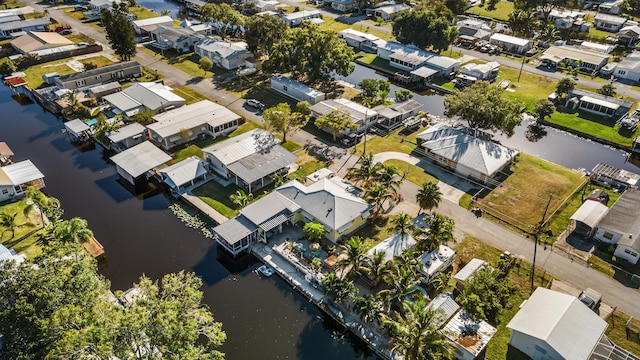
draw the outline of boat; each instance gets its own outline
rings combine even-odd
[[[265,264],[263,265],[261,265],[258,269],[259,272],[266,277],[270,277],[271,276],[275,273],[275,269]]]

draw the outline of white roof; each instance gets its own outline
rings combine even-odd
[[[616,110],[621,107],[620,106],[620,105],[607,101],[588,96],[584,96],[580,97],[580,99],[581,103],[583,101],[589,103],[600,105],[600,106]]]
[[[579,49],[572,46],[568,46],[551,46],[545,51],[543,56],[550,56],[559,59],[558,61],[566,59],[577,60],[581,60],[584,62],[597,65],[607,61],[611,57],[608,55]]]
[[[326,168],[322,168],[318,170],[307,176],[306,179],[311,182],[315,182],[321,179],[326,178],[330,178],[336,175],[335,174],[334,172]]]
[[[408,6],[404,4],[392,4],[394,5],[389,5],[380,7],[375,9],[375,11],[378,11],[383,12],[389,15],[391,15],[401,11],[409,9],[409,6]]]
[[[432,68],[425,65],[421,66],[411,72],[411,74],[422,78],[427,78],[431,76],[438,74],[438,70]]]
[[[566,359],[587,359],[604,333],[608,324],[575,297],[544,288],[538,287],[509,323],[507,328],[527,335],[545,342],[561,356]]]
[[[572,220],[579,221],[587,225],[592,228],[596,227],[601,219],[605,216],[608,210],[608,207],[600,202],[595,200],[586,200],[574,214],[569,218]]]
[[[209,100],[202,100],[202,101],[155,115],[152,119],[157,122],[146,126],[147,128],[164,138],[177,134],[184,129],[191,129],[203,125],[208,124],[214,127],[227,123],[236,119],[240,119],[241,117],[224,107]]]
[[[607,53],[613,50],[613,46],[609,45],[602,44],[591,42],[585,41],[581,43],[580,47],[587,50],[591,49],[606,53]]]
[[[150,141],[146,141],[111,157],[111,160],[118,166],[135,178],[156,167],[172,159],[171,157],[155,146]]]
[[[136,135],[144,133],[146,128],[142,125],[136,122],[127,125],[122,127],[116,130],[112,131],[107,134],[107,137],[110,141],[115,143],[126,139]]]
[[[434,275],[443,270],[450,265],[453,259],[456,255],[454,250],[445,245],[440,245],[438,249],[428,253],[424,253],[419,256],[419,260],[420,260],[423,266],[422,271],[430,277]]]
[[[374,118],[378,115],[376,111],[365,107],[352,101],[342,98],[337,98],[339,99],[325,100],[311,106],[311,111],[324,116],[334,110],[337,110],[348,115],[352,120],[352,122],[359,122],[365,120],[365,116],[369,119]]]
[[[167,23],[173,23],[173,19],[169,16],[160,16],[158,17],[150,18],[138,20],[133,21],[134,26],[141,27],[152,25]]]
[[[595,16],[595,20],[604,22],[609,23],[621,25],[627,22],[627,19],[619,16],[603,14],[599,13]]]
[[[468,313],[464,310],[460,310],[445,326],[442,331],[456,346],[459,350],[472,354],[472,359],[480,354],[497,331],[497,329],[485,321],[474,322],[469,318]],[[476,334],[477,338],[470,338],[467,333],[470,327],[476,330]],[[465,359],[470,357],[463,356]]]
[[[347,29],[341,31],[340,34],[341,36],[354,39],[360,41],[368,40],[373,41],[379,40],[380,38],[374,35],[358,31],[351,28],[347,28]]]
[[[16,163],[0,167],[0,185],[20,185],[32,181],[44,178],[44,176],[36,166],[29,160],[24,160]]]
[[[226,166],[250,155],[261,152],[261,151],[272,147],[280,142],[275,136],[266,130],[258,129],[253,130],[231,138],[203,149],[203,152],[210,154],[216,158]]]
[[[510,44],[513,44],[519,46],[525,46],[530,43],[530,41],[532,40],[515,37],[500,33],[496,33],[491,36],[490,39],[493,40]]]
[[[242,54],[248,53],[248,52],[242,42],[232,43],[225,41],[212,38],[207,38],[199,42],[196,46],[201,49],[208,52],[214,53],[223,58],[228,58]]]
[[[396,232],[386,239],[382,241],[376,245],[367,252],[368,255],[373,255],[379,252],[384,252],[384,261],[385,263],[391,260],[396,257],[400,256],[404,251],[409,249],[416,245],[416,241],[409,233],[406,237],[402,238],[398,232]]]
[[[465,281],[469,279],[476,271],[487,263],[483,260],[475,258],[465,265],[461,270],[459,270],[453,278],[459,281]]]
[[[160,83],[147,82],[136,83],[122,91],[102,97],[113,106],[123,112],[128,112],[132,110],[138,109],[143,106],[148,109],[155,111],[159,110],[166,106],[179,106],[185,103],[185,99],[173,93],[171,88]]]
[[[165,181],[170,187],[175,188],[183,185],[191,181],[200,176],[205,175],[207,171],[202,160],[196,156],[192,156],[190,157],[163,169],[159,172],[165,177]]]
[[[291,21],[292,20],[309,18],[310,17],[317,17],[320,15],[320,11],[316,10],[305,10],[303,11],[295,12],[284,16],[284,19]]]
[[[313,98],[323,95],[326,95],[321,91],[294,80],[284,76],[279,75],[277,76],[272,76],[271,81],[278,82],[287,86],[287,87],[295,89]]]
[[[78,136],[87,131],[90,131],[90,127],[85,123],[82,120],[76,119],[64,123],[66,129],[75,135]]]
[[[429,65],[439,68],[446,69],[452,67],[456,65],[460,65],[461,61],[457,59],[450,58],[445,56],[433,56],[426,61],[426,64]]]
[[[12,260],[14,260],[16,264],[20,264],[21,263],[26,259],[26,255],[24,254],[16,254],[15,250],[9,249],[4,246],[5,245],[0,244],[0,264],[5,261]]]

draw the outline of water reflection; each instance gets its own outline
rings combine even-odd
[[[525,136],[528,141],[533,142],[537,142],[548,134],[545,128],[542,124],[540,124],[537,122],[532,122],[527,125],[527,129],[525,133]]]

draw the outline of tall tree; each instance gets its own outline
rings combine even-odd
[[[438,206],[441,200],[442,194],[437,184],[433,182],[424,182],[421,187],[416,194],[416,200],[420,208],[418,215],[420,214],[420,211],[424,209],[430,212],[434,208]]]
[[[445,0],[444,5],[455,15],[459,15],[463,13],[467,8],[467,2],[464,0]]]
[[[561,79],[558,83],[556,87],[556,92],[559,97],[563,97],[566,95],[575,88],[576,83],[573,79],[566,77]]]
[[[399,307],[402,302],[408,299],[420,298],[422,293],[418,290],[421,283],[425,276],[416,270],[416,267],[421,266],[421,264],[412,251],[408,253],[412,256],[404,258],[410,262],[401,262],[397,258],[391,261],[388,272],[384,275],[384,281],[388,287],[378,292],[378,296],[386,302],[387,306]]]
[[[493,269],[487,267],[479,270],[474,273],[473,277],[466,282],[465,288],[460,296],[461,302],[461,306],[467,310],[476,320],[488,320],[494,323],[496,319],[507,306],[518,289],[510,281],[508,277],[498,277]]]
[[[59,220],[53,223],[52,233],[55,239],[63,243],[73,243],[90,242],[94,235],[88,227],[87,221],[79,217],[75,217],[69,220]]]
[[[391,317],[387,315],[383,315],[382,319],[383,323],[388,330],[391,338],[389,345],[389,349],[393,352],[402,355],[404,359],[413,360],[454,359],[455,346],[449,341],[444,333],[439,330],[439,325],[443,323],[442,315],[436,310],[428,308],[424,302],[415,302],[404,301],[402,304],[402,310]]]
[[[552,115],[556,111],[555,106],[550,100],[546,99],[538,99],[534,106],[534,113],[538,121],[542,121],[548,116]]]
[[[348,280],[344,280],[338,277],[334,272],[330,272],[325,276],[321,282],[326,294],[333,300],[339,303],[345,300],[352,298],[357,294],[357,290],[353,282]]]
[[[18,228],[27,226],[31,227],[35,226],[30,222],[25,222],[19,225],[17,218],[18,213],[0,213],[0,227],[6,228],[0,236],[5,234],[3,233],[7,231],[11,231],[11,239],[15,238],[15,230]]]
[[[415,227],[413,224],[413,219],[408,214],[404,213],[400,213],[392,217],[390,221],[392,226],[388,228],[388,233],[397,233],[400,235],[401,241],[405,241],[408,237],[408,236],[412,234]]]
[[[374,212],[379,213],[383,210],[383,206],[385,201],[393,199],[394,195],[385,187],[379,184],[375,184],[367,189],[364,194],[364,199],[370,204],[374,206]]]
[[[317,25],[304,22],[301,26],[287,30],[283,39],[272,47],[268,59],[264,64],[264,69],[285,73],[290,72],[294,78],[306,80],[309,84],[332,82],[334,74],[345,76],[349,75],[355,68],[352,62],[355,57],[353,49],[333,31],[319,29]]]
[[[510,137],[514,134],[515,127],[521,123],[521,115],[523,108],[521,103],[504,96],[504,91],[496,86],[484,81],[479,81],[461,91],[458,91],[445,97],[445,114],[450,117],[458,117],[467,121],[470,127],[474,129],[482,129],[494,131],[498,131]]]
[[[245,22],[245,17],[227,3],[215,4],[217,3],[208,3],[200,7],[200,12],[204,20],[209,23],[216,22],[221,25],[218,32],[222,39],[224,40],[229,31],[230,28],[234,26],[242,26]]]
[[[393,34],[398,41],[407,44],[412,44],[422,48],[429,48],[439,52],[447,49],[452,42],[458,37],[458,31],[456,27],[450,24],[450,21],[445,16],[439,16],[433,11],[416,10],[414,11],[405,11],[399,14],[395,20],[393,26]]]
[[[396,102],[403,102],[412,99],[414,95],[413,94],[410,90],[404,89],[403,90],[397,91],[395,91],[395,94]]]
[[[536,24],[538,20],[534,11],[530,9],[528,10],[523,10],[515,9],[509,16],[508,23],[509,27],[513,32],[515,36],[527,38],[531,37],[536,27]]]
[[[34,186],[29,186],[26,192],[26,196],[23,202],[23,212],[27,217],[32,211],[36,210],[40,213],[41,219],[41,226],[45,227],[45,218],[53,218],[54,221],[59,219],[63,212],[58,199],[48,196]]]
[[[379,319],[379,315],[381,311],[380,305],[372,295],[368,294],[361,297],[356,297],[353,301],[353,308],[355,312],[359,315],[364,322],[370,323],[374,321]]]
[[[375,251],[374,254],[369,257],[367,268],[368,268],[368,275],[371,280],[371,285],[374,289],[382,279],[387,270],[385,256],[385,252],[381,251]]]
[[[128,10],[126,3],[122,2],[122,3],[113,5],[111,12],[107,9],[103,9],[101,13],[101,21],[105,29],[111,47],[118,56],[124,61],[129,61],[136,53],[135,33],[132,22],[127,18]]]
[[[426,219],[427,229],[417,229],[417,231],[413,234],[417,241],[416,247],[421,250],[424,250],[430,252],[438,249],[441,244],[444,244],[450,241],[455,241],[453,234],[455,223],[453,219],[438,213],[434,213]]]
[[[357,124],[353,123],[350,117],[346,114],[340,111],[336,110],[332,110],[332,111],[324,115],[317,118],[314,123],[315,126],[328,132],[333,136],[333,140],[336,141],[338,135],[344,134],[347,129],[357,129]]]
[[[356,278],[368,272],[367,264],[368,260],[364,243],[360,237],[356,236],[353,236],[339,247],[341,255],[339,259],[336,263],[336,270],[347,270],[347,278]]]
[[[541,29],[539,35],[538,34],[538,39],[546,43],[553,42],[557,40],[561,39],[560,33],[557,27],[552,23],[548,23]]]
[[[399,176],[398,168],[392,165],[387,165],[383,164],[375,174],[374,180],[384,187],[398,199],[398,194],[397,190],[400,186],[402,182]]]
[[[606,96],[610,96],[612,97],[616,95],[617,94],[615,86],[609,83],[607,83],[597,90],[598,93]]]
[[[298,103],[296,106],[296,111],[292,111],[288,103],[281,103],[264,111],[262,116],[268,129],[272,131],[281,133],[283,137],[283,142],[287,142],[287,136],[302,127],[308,120],[310,112],[308,102],[304,101]]]
[[[263,15],[251,16],[247,23],[245,35],[245,40],[248,46],[248,50],[254,54],[258,59],[263,55],[269,55],[272,47],[283,39],[287,30],[287,26],[278,16]]]
[[[347,175],[347,179],[356,181],[356,183],[362,182],[365,189],[370,187],[376,179],[377,176],[383,166],[383,164],[379,162],[374,162],[374,158],[372,153],[361,155],[357,162],[355,166],[348,169]]]

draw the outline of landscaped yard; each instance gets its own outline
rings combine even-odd
[[[373,153],[388,152],[392,151],[410,154],[416,148],[416,137],[420,132],[424,131],[427,127],[420,127],[419,129],[405,136],[400,135],[405,133],[402,127],[384,137],[377,136],[370,138],[367,142],[367,153]],[[364,151],[364,144],[361,142],[357,147],[357,152],[360,153]]]
[[[137,49],[145,52],[166,63],[171,65],[184,72],[195,77],[204,78],[208,78],[228,72],[228,70],[220,68],[214,65],[213,70],[205,72],[199,67],[199,56],[193,52],[181,54],[174,50],[167,50],[163,52],[155,48],[148,46],[144,46],[142,47],[138,47]]]
[[[547,218],[570,196],[577,190],[586,179],[582,174],[527,154],[521,153],[518,157],[517,163],[512,168],[512,173],[496,188],[483,198],[478,199],[478,205],[494,216],[525,231],[530,231],[541,219],[551,193],[553,196],[547,214]]]
[[[486,5],[482,6],[480,5],[474,6],[465,11],[468,13],[491,18],[504,21],[508,20],[509,16],[514,10],[514,4],[510,1],[502,0],[497,3],[495,9],[490,11],[486,9]]]
[[[515,91],[505,91],[506,96],[523,102],[530,111],[534,109],[535,102],[540,99],[546,99],[551,93],[555,92],[557,81],[541,76],[528,73],[523,71],[519,82],[518,79],[519,69],[502,66],[500,70],[496,84],[503,80],[508,80],[511,82],[510,89]]]
[[[137,18],[137,20],[143,20],[143,19],[159,17],[161,15],[151,10],[138,6],[128,7],[128,12],[135,14]]]
[[[35,65],[30,67],[24,71],[26,75],[23,80],[27,81],[29,87],[35,89],[39,88],[44,82],[41,75],[57,72],[60,76],[74,73],[76,72],[65,64],[67,60],[57,61]]]
[[[368,64],[381,69],[393,72],[401,71],[397,68],[395,68],[390,65],[388,60],[379,57],[375,54],[366,54],[361,57],[357,60],[363,63]]]
[[[239,211],[236,205],[230,200],[230,196],[240,189],[239,187],[233,184],[227,186],[223,186],[215,180],[212,180],[201,186],[196,188],[192,192],[211,207],[227,218],[232,218],[237,215]]]
[[[18,253],[23,253],[31,258],[41,253],[41,247],[36,243],[39,237],[41,225],[41,217],[33,211],[28,219],[23,213],[23,206],[22,202],[16,202],[14,203],[4,203],[0,208],[0,214],[17,214],[15,223],[17,224],[13,237],[10,229],[0,226],[0,243],[6,247],[14,250]]]
[[[426,182],[432,182],[437,183],[439,179],[429,174],[422,168],[418,166],[410,164],[406,162],[401,160],[394,160],[388,160],[383,163],[386,165],[390,165],[395,166],[398,170],[399,174],[404,174],[405,171],[407,171],[405,179],[419,186]],[[412,201],[415,199],[407,199]]]
[[[364,27],[352,25],[340,22],[333,18],[324,15],[323,19],[324,23],[319,26],[323,29],[339,32],[348,28],[352,28],[355,30],[371,34],[385,40],[393,40],[394,38],[392,34],[387,32],[382,31],[375,28],[375,26],[368,27]]]
[[[289,103],[293,107],[298,102],[270,88],[270,77],[266,74],[262,72],[259,72],[253,76],[243,77],[236,77],[219,85],[229,93],[241,99],[247,99],[254,98],[264,103],[266,107],[271,107],[283,102]]]
[[[197,145],[191,145],[187,147],[178,151],[173,154],[173,159],[168,162],[167,161],[167,165],[172,165],[192,156],[196,156],[204,160],[203,152]]]
[[[609,120],[601,116],[585,112],[567,113],[556,111],[547,121],[573,130],[626,146],[631,146],[635,138],[640,135],[640,127],[633,132],[622,128],[618,125],[613,120]]]

